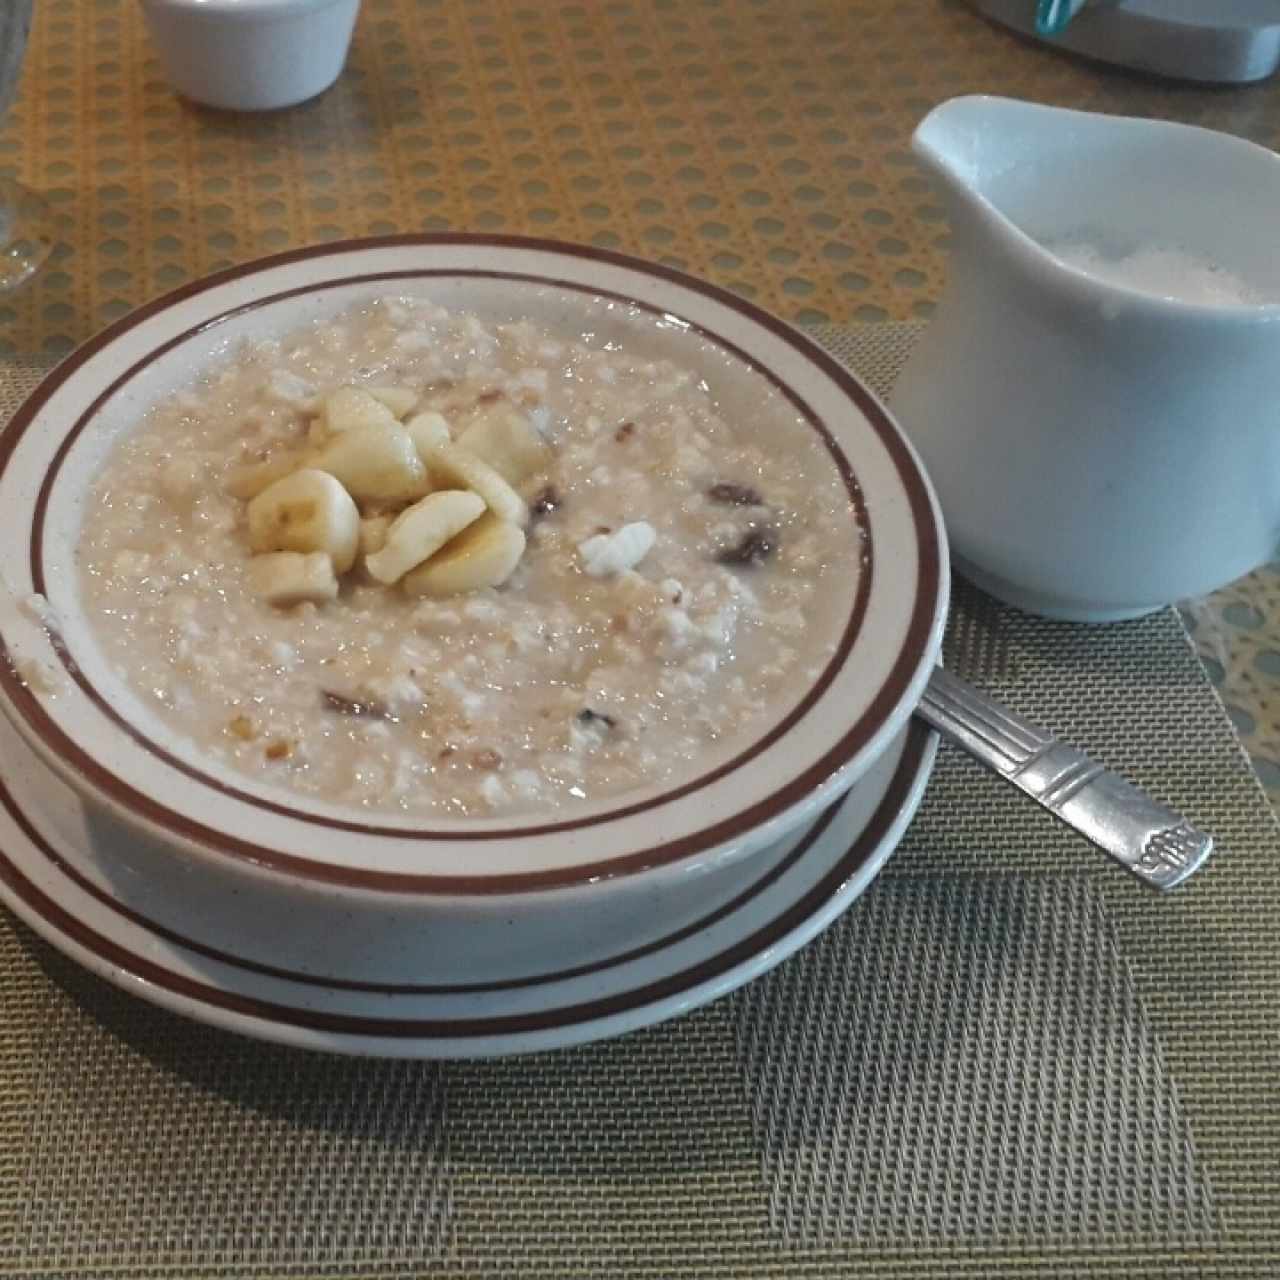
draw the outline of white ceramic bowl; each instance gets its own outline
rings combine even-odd
[[[0,503],[13,527],[30,533],[0,545],[1,705],[30,746],[82,796],[94,814],[82,870],[161,925],[211,947],[234,937],[238,954],[306,973],[372,980],[445,973],[489,981],[590,959],[702,915],[734,894],[748,864],[779,855],[782,840],[852,785],[900,732],[937,657],[948,596],[945,541],[935,500],[913,453],[884,410],[855,378],[800,333],[740,299],[673,271],[587,248],[520,239],[443,236],[353,242],[293,252],[229,271],[156,301],[99,335],[52,373],[0,439]],[[441,820],[345,809],[233,773],[207,759],[152,713],[103,656],[80,598],[76,553],[85,497],[113,444],[159,398],[190,381],[193,370],[241,339],[283,334],[316,318],[388,293],[420,293],[491,319],[528,316],[549,329],[573,332],[586,298],[613,297],[656,317],[646,341],[713,380],[723,411],[750,414],[771,382],[822,439],[857,511],[863,556],[824,602],[842,639],[834,657],[810,685],[796,688],[756,739],[726,744],[695,777],[587,805],[572,817]],[[62,688],[54,697],[35,692],[16,674],[29,659],[60,667]],[[43,624],[20,603],[33,592],[48,598],[52,612]]]
[[[318,95],[335,81],[345,63],[360,0],[141,0],[146,21],[168,79],[179,92],[197,102],[222,109],[254,111],[289,107]]]

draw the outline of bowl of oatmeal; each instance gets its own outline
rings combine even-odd
[[[446,929],[450,965],[519,966],[525,946],[567,945],[562,912],[608,901],[609,939],[642,938],[654,911],[703,910],[759,858],[854,783],[901,732],[938,653],[947,597],[945,541],[933,494],[908,444],[867,389],[805,337],[742,300],[672,271],[585,247],[500,238],[419,236],[316,247],[237,268],[163,298],[113,326],[61,365],[19,413],[0,442],[0,500],[24,535],[1,550],[0,703],[26,742],[103,817],[104,849],[85,853],[102,882],[195,930],[239,930],[259,958],[294,946],[310,966],[332,964],[334,919],[356,919],[343,972],[406,965],[403,930]]]

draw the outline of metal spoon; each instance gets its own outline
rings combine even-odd
[[[1191,876],[1203,863],[1213,848],[1212,837],[1192,827],[1188,822],[1082,752],[1058,740],[943,669],[935,668],[915,713],[951,741],[1008,780],[1091,841],[1147,885],[1167,891]]]

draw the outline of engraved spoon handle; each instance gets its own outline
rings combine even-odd
[[[1212,838],[1117,775],[986,696],[942,668],[934,669],[916,714],[950,740],[1014,784],[1091,841],[1146,884],[1161,890],[1170,889],[1192,875],[1212,851]]]

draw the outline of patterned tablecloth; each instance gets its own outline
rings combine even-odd
[[[54,208],[60,242],[53,265],[22,294],[0,300],[0,353],[61,353],[134,305],[215,268],[289,246],[345,236],[422,229],[497,230],[558,236],[636,252],[696,272],[804,324],[927,318],[944,276],[948,232],[942,209],[908,151],[913,124],[940,99],[970,91],[1001,93],[1078,107],[1164,117],[1221,128],[1272,146],[1280,134],[1280,83],[1230,90],[1170,85],[1072,60],[988,24],[955,0],[365,0],[347,70],[332,91],[294,110],[254,117],[203,110],[177,99],[163,79],[135,0],[40,0],[23,85],[0,139],[0,169],[43,190]],[[1280,796],[1280,575],[1268,569],[1195,608],[1197,640],[1265,784]]]

